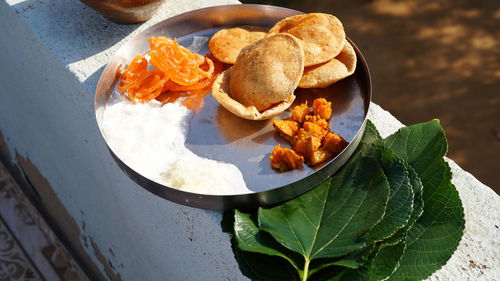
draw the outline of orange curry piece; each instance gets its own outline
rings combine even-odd
[[[304,161],[304,157],[300,156],[294,151],[288,148],[283,148],[277,145],[273,150],[270,156],[270,161],[271,167],[280,171],[283,172],[288,170],[302,168],[302,164]]]
[[[293,149],[283,148],[277,145],[272,152],[270,158],[271,167],[281,172],[293,169],[301,168],[304,161],[313,166],[323,162],[342,151],[348,144],[341,136],[330,131],[328,120],[331,118],[332,112],[331,102],[323,98],[319,98],[313,101],[312,113],[306,102],[296,106],[292,109],[290,120],[277,120],[273,121],[273,125],[283,138],[285,138],[291,145]]]
[[[199,107],[199,99],[204,97],[198,92],[208,89],[216,78],[223,71],[223,64],[208,54],[204,56],[191,52],[186,48],[178,44],[177,40],[164,37],[152,37],[149,39],[150,51],[148,52],[149,60],[142,56],[136,56],[124,71],[121,76],[121,81],[119,86],[119,90],[127,93],[130,100],[134,103],[145,103],[157,98],[160,94],[170,92],[182,92],[183,94],[174,94],[177,98],[173,99],[169,99],[170,103],[180,97],[187,97],[196,92],[187,103],[193,107]],[[147,69],[151,65],[153,69]]]

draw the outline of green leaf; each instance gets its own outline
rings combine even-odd
[[[383,280],[390,276],[399,267],[400,261],[402,257],[405,250],[405,245],[404,241],[399,243],[391,246],[386,246],[382,245],[377,253],[368,267],[368,280]]]
[[[327,265],[332,265],[345,267],[349,268],[354,269],[358,268],[367,263],[370,256],[376,249],[376,248],[375,244],[371,244],[366,247],[360,250],[353,252],[330,263]]]
[[[382,139],[375,125],[369,120],[368,119],[366,125],[362,140],[361,142],[364,143],[368,144],[377,142],[377,141]]]
[[[301,254],[305,260],[304,273],[307,277],[309,262],[316,258],[331,258],[346,255],[365,246],[366,242],[362,237],[372,226],[379,222],[384,213],[389,194],[389,186],[382,169],[376,161],[369,157],[362,157],[352,165],[348,167],[306,194],[271,209],[259,209],[258,217],[260,229],[268,232],[281,244],[291,250]]]
[[[442,178],[439,174],[435,175],[434,171],[439,168],[447,151],[447,143],[444,131],[437,120],[433,120],[428,122],[418,124],[402,128],[397,132],[384,140],[385,145],[401,158],[407,162],[417,172],[421,179],[427,178],[431,180],[435,178]]]
[[[274,240],[270,235],[259,230],[255,223],[252,219],[250,214],[243,213],[235,209],[234,218],[234,232],[238,247],[242,250],[245,251],[281,257],[288,261],[293,267],[299,270],[299,266],[292,253]]]
[[[368,270],[365,269],[361,270],[346,270],[337,275],[335,275],[325,281],[367,281],[369,277],[367,275],[367,271]]]
[[[409,220],[406,227],[409,228],[415,223],[418,218],[422,215],[424,207],[423,192],[423,186],[421,181],[418,175],[414,169],[405,163],[405,167],[408,173],[409,179],[414,195],[414,199],[413,210]]]
[[[456,249],[463,233],[464,225],[463,210],[458,193],[451,182],[451,174],[450,169],[443,157],[447,150],[446,136],[438,121],[434,120],[429,122],[403,128],[385,140],[385,144],[394,152],[413,167],[422,181],[423,189],[424,210],[422,214],[408,231],[406,238],[407,248],[402,258],[400,266],[389,280],[421,280],[426,278],[444,265]]]
[[[386,213],[391,213],[391,210],[395,210],[394,214],[401,214],[398,226],[400,229],[393,233],[390,241],[383,241],[389,244],[395,244],[405,237],[406,232],[414,223],[422,213],[423,209],[422,184],[418,176],[413,168],[403,161],[391,151],[389,154],[393,155],[388,158],[395,162],[401,161],[403,163],[387,163],[383,165],[386,176],[389,174],[388,178],[391,188],[391,198],[388,202]],[[358,150],[365,154],[370,152],[373,148],[373,144],[379,145],[383,145],[382,139],[375,125],[369,120],[367,120],[366,128],[361,142],[359,146]],[[407,210],[396,211],[397,207],[396,204],[404,202],[408,203],[411,196],[409,193],[413,193],[413,206],[410,217],[405,226],[401,228],[402,220],[406,220]],[[407,176],[412,190],[410,192],[406,187],[401,189],[397,187],[397,182],[400,178],[397,171],[401,169],[400,164],[404,165],[404,170],[406,170]],[[372,230],[372,239],[377,238],[375,236],[382,237],[387,235],[376,234],[375,232],[379,232],[384,224],[383,221]],[[409,207],[409,205],[399,204],[401,208]],[[386,221],[391,221],[385,214],[384,219]],[[396,161],[392,156],[398,158],[399,161]],[[399,195],[398,193],[394,190],[399,190]]]
[[[367,120],[366,126],[364,131],[363,136],[355,152],[351,157],[348,163],[357,161],[361,156],[369,152],[372,148],[372,144],[376,144],[381,143],[382,139],[379,133],[373,123],[369,120]]]
[[[317,259],[312,261],[310,267],[310,275],[314,274],[326,268],[329,268],[334,266],[339,267],[354,269],[359,268],[364,265],[369,261],[369,257],[379,248],[375,244],[371,244],[359,250],[353,252],[345,256],[338,258],[321,259]],[[315,275],[312,276],[316,277]]]
[[[245,252],[234,246],[233,250],[240,269],[244,275],[254,281],[276,281],[280,280],[295,281],[301,280],[296,270],[287,261],[282,258],[249,252]]]
[[[395,245],[389,246],[379,246],[377,251],[372,257],[371,261],[364,267],[358,270],[348,269],[333,277],[328,281],[350,281],[354,280],[359,281],[375,281],[384,280],[388,277],[398,268],[400,261],[405,249],[405,244],[402,242]]]
[[[409,177],[404,164],[396,155],[386,148],[378,145],[372,145],[372,149],[368,150],[368,155],[378,160],[381,164],[390,186],[390,196],[387,204],[386,211],[382,220],[367,233],[366,238],[373,241],[381,241],[395,234],[397,230],[405,226],[409,220],[413,210],[413,204],[414,196]]]
[[[403,240],[406,236],[407,231],[414,225],[418,218],[422,215],[424,206],[423,195],[423,188],[420,179],[413,168],[412,168],[405,163],[405,166],[408,173],[411,186],[414,193],[414,198],[413,209],[412,213],[408,222],[404,227],[400,229],[393,235],[389,238],[383,241],[383,244],[388,245],[393,245],[398,243]]]

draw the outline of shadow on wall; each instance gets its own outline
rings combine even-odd
[[[27,0],[14,5],[14,10],[29,24],[31,29],[36,30],[45,46],[53,47],[61,50],[61,52],[56,54],[57,58],[67,65],[87,58],[107,49],[121,40],[133,31],[140,26],[140,24],[130,25],[116,24],[90,8],[79,1],[49,1]],[[76,18],[77,20],[66,21],[67,18]]]
[[[286,1],[277,1],[260,1],[261,3],[285,6],[306,12],[324,12],[334,14],[344,23],[347,33],[363,52],[370,66],[374,89],[374,101],[393,114],[404,123],[411,124],[435,118],[440,119],[446,131],[449,142],[449,151],[448,156],[500,194],[500,178],[497,174],[500,169],[500,138],[500,103],[500,9],[496,0],[467,1],[463,0],[418,1],[412,0],[340,0]],[[250,3],[259,1],[243,1]]]
[[[94,93],[97,86],[99,80],[106,66],[105,64],[104,66],[103,66],[94,72],[82,82],[85,88],[87,88],[89,93]]]

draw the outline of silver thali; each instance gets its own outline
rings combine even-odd
[[[242,209],[254,208],[258,206],[270,206],[293,198],[313,188],[337,171],[349,158],[357,147],[364,131],[371,98],[371,84],[369,72],[365,59],[354,43],[350,41],[356,52],[358,60],[355,74],[324,89],[297,89],[295,104],[299,104],[307,100],[311,103],[315,98],[325,97],[334,103],[334,112],[330,122],[331,130],[345,138],[350,144],[344,151],[334,158],[314,168],[304,165],[304,169],[278,173],[269,166],[269,156],[275,145],[290,146],[276,134],[272,126],[272,120],[262,121],[253,121],[241,119],[223,108],[210,94],[205,96],[203,107],[189,120],[189,132],[185,143],[186,147],[199,156],[236,165],[241,171],[248,188],[254,192],[248,194],[210,195],[186,192],[157,183],[145,177],[128,166],[110,149],[112,155],[116,162],[125,173],[142,187],[158,196],[177,203],[199,208],[221,210],[237,208]],[[145,54],[149,49],[148,38],[152,36],[165,36],[177,39],[181,45],[190,46],[196,38],[209,38],[220,29],[242,25],[256,25],[269,27],[281,19],[301,12],[285,8],[263,5],[227,5],[196,10],[167,19],[139,33],[123,45],[108,63],[101,76],[97,86],[95,98],[95,107],[97,123],[102,132],[102,118],[104,110],[116,90],[119,79],[117,71],[121,65],[126,65],[136,54]],[[208,53],[207,42],[200,45],[200,54]],[[286,118],[290,115],[289,110],[276,118],[281,119]]]

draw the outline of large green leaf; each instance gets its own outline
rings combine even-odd
[[[417,220],[422,214],[424,206],[423,195],[423,188],[420,179],[416,173],[415,170],[405,163],[405,166],[408,173],[411,186],[414,193],[414,197],[413,210],[409,220],[405,226],[397,231],[396,233],[389,238],[383,241],[384,244],[389,245],[393,245],[398,243],[405,238],[408,230],[414,225]]]
[[[408,174],[410,184],[414,195],[414,199],[413,208],[411,216],[404,229],[400,229],[400,238],[404,237],[406,232],[415,222],[419,218],[423,211],[424,202],[423,199],[423,188],[422,183],[415,170],[409,165],[403,161],[403,163]],[[369,120],[367,120],[366,129],[360,146],[366,146],[367,144],[380,143],[383,141],[377,129],[373,123]],[[383,145],[387,145],[386,143]],[[397,157],[401,160],[397,155]]]
[[[369,260],[373,253],[378,250],[378,245],[373,244],[369,244],[369,245],[359,250],[353,252],[345,256],[338,258],[320,259],[316,259],[311,262],[309,272],[311,276],[311,280],[318,280],[327,279],[339,272],[345,271],[345,269],[355,269],[359,268],[368,263]]]
[[[251,218],[251,214],[243,213],[235,209],[234,222],[234,232],[238,247],[242,250],[245,251],[281,257],[288,261],[296,269],[300,270],[300,267],[296,259],[290,251],[282,246],[273,239],[269,234],[259,230],[253,219]]]
[[[420,280],[424,279],[444,265],[456,249],[463,233],[464,225],[463,210],[458,193],[451,182],[451,174],[450,169],[443,157],[447,150],[446,136],[438,121],[432,121],[403,128],[385,140],[386,145],[400,157],[406,161],[415,169],[423,184],[423,199],[425,203],[423,213],[408,231],[406,238],[407,248],[402,258],[400,266],[389,280]]]
[[[380,246],[376,253],[373,256],[370,262],[363,268],[356,270],[348,269],[343,271],[343,272],[332,277],[329,281],[350,281],[354,280],[359,281],[375,281],[384,280],[390,276],[398,267],[405,248],[404,241],[395,245],[389,246]]]
[[[414,195],[414,199],[413,210],[409,220],[406,227],[410,228],[422,214],[424,206],[423,193],[423,187],[422,183],[415,170],[407,164],[405,162],[405,166],[408,173],[409,179]]]
[[[231,239],[233,251],[236,259],[243,274],[255,281],[265,281],[288,280],[290,281],[301,280],[297,268],[294,266],[295,262],[293,253],[279,244],[268,234],[258,230],[255,224],[255,218],[256,214],[248,214],[235,210],[230,212],[225,212],[221,224],[224,231],[233,234],[233,239]],[[242,248],[248,250],[243,252]]]
[[[234,246],[233,250],[240,269],[242,273],[253,281],[279,281],[283,280],[290,281],[297,281],[301,279],[296,270],[292,265],[282,258],[249,252],[245,252]]]
[[[422,180],[426,179],[433,180],[434,178],[441,179],[442,175],[434,173],[440,170],[439,168],[447,151],[447,143],[444,131],[436,119],[431,121],[410,126],[404,127],[384,140],[385,145],[401,158],[409,163],[409,165],[414,168]]]
[[[390,276],[398,268],[406,246],[404,242],[399,243],[394,245],[386,246],[382,245],[370,264],[367,266],[368,272],[368,280],[372,281],[379,280],[383,280]]]
[[[411,168],[390,150],[383,146],[382,139],[378,131],[372,122],[368,120],[362,140],[356,153],[353,157],[353,161],[362,154],[366,154],[375,158],[380,162],[390,185],[390,197],[388,201],[385,215],[381,222],[374,226],[367,235],[368,239],[376,241],[383,240],[391,236],[396,236],[401,235],[401,239],[407,231],[404,228],[413,223],[410,218],[417,217],[421,214],[423,205],[421,185],[414,171],[407,171]],[[398,243],[401,240],[394,238],[392,244]],[[400,229],[402,230],[399,235],[397,232]]]
[[[382,169],[375,159],[368,157],[362,157],[352,165],[343,169],[333,177],[306,194],[271,209],[259,209],[258,219],[261,229],[268,232],[281,244],[291,250],[301,254],[305,259],[304,273],[307,277],[309,262],[316,258],[327,258],[338,257],[348,254],[365,246],[366,242],[362,237],[372,226],[379,222],[384,213],[389,194],[389,186]]]
[[[381,241],[393,235],[399,229],[404,227],[409,220],[413,210],[414,195],[410,180],[404,164],[398,157],[385,147],[377,145],[372,145],[372,148],[366,153],[378,160],[381,164],[390,186],[390,196],[387,204],[386,211],[382,220],[367,233],[366,238],[373,241]]]
[[[369,120],[368,119],[365,128],[365,130],[363,134],[362,142],[365,143],[373,143],[377,141],[382,139],[375,125]]]
[[[337,266],[355,269],[360,267],[367,263],[370,256],[377,248],[375,244],[369,244],[369,245],[359,250],[353,252],[345,256],[339,258],[327,259],[320,259],[316,265],[313,264],[310,266],[315,268],[311,272],[311,274],[329,266]]]
[[[357,161],[357,159],[368,152],[372,149],[372,144],[377,144],[381,143],[382,139],[378,131],[373,123],[369,120],[367,120],[366,126],[361,140],[356,151],[350,159],[349,162],[353,162]]]

